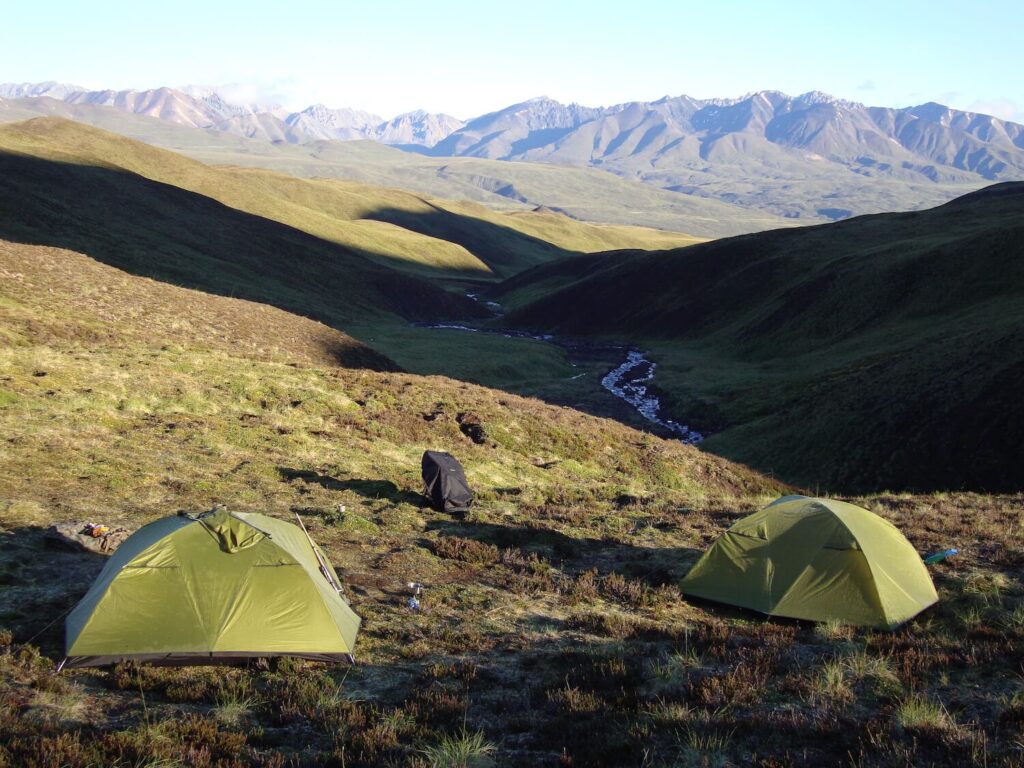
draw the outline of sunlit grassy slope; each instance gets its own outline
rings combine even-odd
[[[826,488],[931,488],[1018,489],[1024,486],[1024,403],[1019,396],[1024,361],[1024,183],[996,185],[929,211],[864,217],[820,227],[762,233],[656,254],[604,254],[585,256],[525,272],[503,284],[497,299],[518,308],[502,322],[571,334],[617,336],[648,344],[661,366],[655,383],[669,394],[675,415],[715,434],[704,446],[804,484]]]
[[[386,265],[429,275],[501,276],[572,253],[624,247],[667,247],[689,244],[699,239],[686,235],[644,228],[591,225],[558,215],[525,212],[512,216],[492,211],[480,205],[429,199],[396,189],[335,180],[303,179],[253,168],[213,168],[180,155],[81,124],[56,118],[41,118],[0,128],[0,150],[61,163],[125,170],[151,180],[200,194],[238,210],[272,220],[374,259]]]
[[[772,214],[689,195],[666,191],[640,182],[627,180],[600,170],[531,163],[512,163],[471,158],[432,158],[367,141],[322,141],[305,145],[277,144],[219,132],[185,127],[161,119],[128,113],[112,107],[69,104],[47,98],[9,100],[0,106],[0,122],[17,121],[41,115],[61,117],[102,128],[212,164],[261,168],[304,178],[338,178],[383,187],[397,187],[437,198],[475,201],[496,209],[528,211],[539,206],[562,209],[575,218],[600,223],[652,227],[710,238],[793,225],[792,221]]]
[[[2,241],[0,248],[0,628],[0,765],[20,768],[118,766],[447,766],[432,750],[491,745],[497,764],[598,766],[761,765],[1013,765],[1022,712],[1015,672],[1024,642],[1020,497],[882,495],[858,500],[900,525],[921,552],[959,545],[962,555],[934,570],[943,602],[894,634],[777,620],[683,599],[676,584],[721,529],[788,488],[723,459],[573,411],[448,379],[348,367],[381,361],[344,336],[311,321],[252,303],[202,294],[125,274],[72,251]],[[41,528],[55,521],[83,519],[136,526],[181,509],[202,510],[217,502],[292,519],[297,511],[338,568],[362,624],[354,669],[288,662],[243,670],[131,668],[52,674],[61,652],[61,615],[86,591],[103,558],[45,549]],[[433,512],[419,498],[419,452],[428,447],[449,450],[462,460],[479,497],[465,520]],[[423,611],[408,612],[406,582],[424,582]],[[470,414],[488,435],[477,445],[459,429]]]

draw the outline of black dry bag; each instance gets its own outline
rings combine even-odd
[[[424,493],[433,508],[449,513],[468,511],[473,501],[474,495],[468,484],[462,467],[456,459],[446,452],[427,450],[422,456],[422,476],[424,484]]]

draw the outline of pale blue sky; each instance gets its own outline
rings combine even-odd
[[[418,107],[466,118],[538,95],[595,106],[685,93],[696,97],[735,96],[761,89],[776,89],[795,94],[815,89],[873,105],[904,106],[932,100],[1024,121],[1021,37],[1024,26],[1024,1],[992,0],[974,4],[941,0],[737,2],[733,0],[582,2],[578,0],[491,2],[286,1],[273,3],[176,0],[14,2],[3,3],[4,32],[0,49],[0,82],[58,80],[95,88],[144,88],[162,85],[239,83],[252,98],[300,108],[314,102],[361,108],[387,117]]]

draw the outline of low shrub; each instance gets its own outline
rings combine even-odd
[[[500,555],[499,549],[493,545],[471,539],[455,537],[445,537],[439,539],[434,546],[435,553],[440,557],[476,565],[488,565],[498,562]]]

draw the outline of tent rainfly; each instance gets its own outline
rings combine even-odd
[[[341,594],[338,576],[324,554],[301,527],[260,514],[231,512],[221,508],[195,517],[183,514],[158,520],[138,530],[117,549],[91,587],[66,620],[66,667],[98,666],[129,660],[165,665],[227,664],[256,657],[289,656],[330,662],[351,661],[360,621]]]
[[[468,484],[461,464],[449,453],[429,450],[424,452],[421,463],[424,486],[424,494],[435,509],[449,513],[469,511],[475,496]]]
[[[816,621],[835,620],[851,625],[892,629],[938,601],[937,592],[919,555],[895,526],[866,509],[840,501],[788,495],[734,524],[720,536],[681,582],[684,594],[780,616]]]

